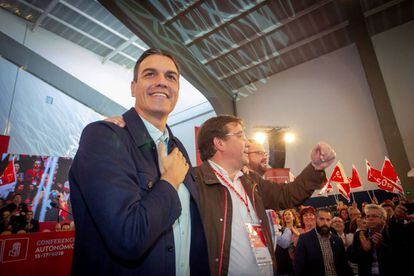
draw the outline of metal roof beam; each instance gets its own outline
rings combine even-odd
[[[203,0],[196,0],[189,5],[175,13],[171,16],[162,21],[161,24],[166,25],[172,24],[173,22],[177,20],[180,15],[185,15],[197,6],[203,3]]]
[[[42,13],[37,19],[34,23],[31,29],[32,29],[33,32],[42,22],[48,15],[59,2],[59,0],[52,0],[46,8]]]
[[[115,35],[126,41],[128,41],[131,39],[109,27],[100,21],[94,18],[90,15],[86,13],[69,3],[64,0],[60,0],[60,3],[91,21],[110,32]],[[142,50],[144,51],[147,49],[142,46],[136,43],[133,43],[133,45]]]
[[[188,47],[195,43],[196,41],[201,40],[212,33],[221,28],[222,28],[238,19],[260,8],[265,5],[270,1],[268,0],[259,0],[258,2],[251,4],[248,5],[242,9],[239,13],[233,14],[229,17],[228,18],[224,18],[223,21],[222,21],[217,24],[206,30],[204,30],[190,40],[185,41],[184,45]]]
[[[270,60],[288,52],[300,47],[311,42],[321,38],[332,33],[342,29],[349,25],[349,21],[344,21],[330,28],[311,36],[304,39],[284,48],[279,51],[272,54],[262,59],[256,60],[245,66],[240,67],[239,69],[232,72],[226,75],[219,77],[219,80],[224,80],[248,70],[258,66]]]
[[[364,17],[366,18],[380,12],[396,5],[405,1],[406,0],[394,0],[385,3],[379,6],[369,10],[365,12],[364,13]]]
[[[57,17],[52,14],[48,13],[47,16],[48,17],[75,31],[102,45],[110,49],[110,50],[114,50],[116,49],[112,46],[104,42],[93,36],[78,28]],[[16,0],[18,1],[25,5],[26,5],[31,8],[40,12],[44,11],[40,8],[24,0]],[[136,62],[136,58],[130,56],[122,52],[120,52],[120,54],[129,59]]]
[[[128,40],[122,43],[122,44],[112,51],[102,59],[102,63],[104,63],[108,60],[112,58],[114,56],[122,51],[131,44],[138,39],[136,36],[134,36]]]
[[[226,49],[222,49],[219,53],[206,59],[201,61],[203,65],[207,64],[238,49],[243,46],[250,43],[259,38],[264,37],[275,31],[285,25],[303,16],[308,14],[313,11],[333,1],[334,0],[322,0],[311,6],[297,13],[295,17],[283,19],[280,23],[272,26],[258,33],[257,33],[252,36],[245,39],[239,43],[235,44],[231,47]]]

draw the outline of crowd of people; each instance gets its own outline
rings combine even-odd
[[[403,272],[410,256],[409,252],[414,248],[414,214],[407,214],[406,200],[385,200],[381,204],[375,203],[364,203],[360,209],[356,203],[348,206],[340,202],[334,209],[326,207],[316,209],[311,206],[301,206],[296,209],[287,209],[276,213],[276,217],[273,221],[276,237],[276,246],[275,253],[278,263],[277,275],[390,275],[394,273]]]
[[[1,193],[4,198],[0,198],[0,234],[10,234],[33,233],[41,230],[39,222],[56,222],[55,229],[66,224],[73,228],[73,219],[71,215],[70,196],[69,184],[67,180],[67,171],[69,168],[71,160],[67,159],[59,159],[55,164],[52,178],[48,177],[52,174],[50,169],[45,168],[47,157],[21,155],[10,155],[2,161],[4,171],[2,175],[7,171],[7,166],[11,166],[11,170],[15,177],[12,184],[2,183],[2,189]],[[43,205],[45,203],[44,216],[40,216]],[[1,177],[0,181],[4,182],[5,178]],[[44,201],[45,196],[47,200]]]
[[[358,271],[366,267],[358,263],[361,258],[348,257],[348,251],[361,253],[356,242],[362,239],[362,250],[369,253],[373,273],[384,271],[376,247],[385,235],[378,231],[373,234],[369,227],[373,216],[368,213],[369,204],[363,209],[366,214],[367,230],[351,241],[350,233],[341,232],[341,221],[338,217],[334,222],[337,232],[331,230],[332,215],[330,210],[313,210],[309,207],[304,209],[300,228],[293,210],[311,196],[314,191],[323,187],[326,176],[325,170],[333,163],[336,156],[334,149],[325,142],[318,142],[311,151],[309,163],[291,183],[281,186],[264,179],[261,175],[267,169],[266,154],[263,148],[253,146],[246,138],[243,121],[239,117],[220,115],[209,119],[203,123],[198,133],[197,143],[202,163],[199,167],[192,167],[185,147],[166,125],[169,116],[178,101],[180,67],[172,55],[160,49],[149,49],[143,53],[136,63],[131,84],[131,95],[136,98],[134,107],[119,117],[92,123],[84,129],[69,175],[72,204],[76,226],[72,274],[104,274],[110,270],[113,274],[198,275],[269,275],[280,274],[351,275],[352,270],[348,260],[356,263]],[[267,218],[268,209],[285,210],[279,217],[285,221],[272,229]],[[272,239],[284,250],[279,261]],[[346,251],[342,236],[351,244]],[[399,221],[398,226],[405,231],[407,225]],[[402,243],[395,242],[395,246],[401,246],[400,251],[405,249]],[[280,236],[272,235],[276,230],[280,228]],[[260,164],[253,168],[253,158]],[[345,230],[345,223],[352,223],[341,219]],[[383,229],[388,229],[384,218]],[[361,215],[360,226],[364,223]],[[285,271],[280,267],[286,265]]]
[[[325,169],[332,165],[336,157],[334,149],[325,142],[318,142],[311,151],[309,163],[291,183],[279,185],[261,177],[268,167],[264,147],[256,146],[246,138],[243,121],[235,116],[221,115],[207,119],[200,128],[197,142],[202,164],[193,168],[184,145],[173,134],[166,123],[178,100],[180,70],[177,62],[171,54],[159,49],[149,49],[143,53],[136,63],[131,88],[131,95],[136,98],[134,107],[122,115],[120,120],[95,122],[88,125],[83,131],[75,158],[69,172],[70,196],[76,227],[72,274],[175,275],[351,275],[388,275],[392,266],[398,271],[412,246],[411,228],[413,224],[403,199],[397,203],[367,204],[360,210],[356,204],[347,207],[339,202],[334,212],[328,208],[315,209],[310,206],[301,206],[315,191],[324,187],[326,176]],[[268,220],[268,209],[277,210],[273,220]]]
[[[20,234],[35,233],[40,231],[40,225],[38,220],[34,218],[32,208],[22,201],[22,195],[18,193],[13,195],[12,201],[8,203],[3,199],[0,198],[0,235]],[[64,221],[62,222],[56,222],[54,227],[54,231],[73,231],[75,227],[73,221]],[[41,231],[44,232],[49,232],[52,230],[46,228]]]
[[[275,254],[277,262],[277,275],[389,275],[405,271],[404,265],[408,263],[410,252],[414,247],[414,216],[407,208],[407,201],[401,197],[395,196],[380,203],[374,196],[371,203],[363,202],[358,206],[357,202],[347,205],[340,201],[336,204],[316,209],[311,206],[301,206],[276,212],[272,217],[274,231]],[[268,156],[263,146],[250,139],[248,168],[263,177],[267,168]]]

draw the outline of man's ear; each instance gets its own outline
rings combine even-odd
[[[133,80],[132,82],[131,80],[130,90],[131,88],[131,96],[133,97],[137,96],[135,94],[135,90],[137,83],[137,82]]]
[[[222,152],[224,149],[225,144],[223,140],[217,137],[214,137],[213,142],[213,143],[215,147],[216,151],[218,151]]]

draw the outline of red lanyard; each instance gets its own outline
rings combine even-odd
[[[247,195],[246,191],[245,191],[243,186],[242,186],[243,188],[245,197],[243,198],[240,194],[234,187],[231,183],[226,180],[223,175],[218,172],[218,171],[213,168],[212,169],[213,171],[216,175],[221,180],[233,191],[244,204],[245,205],[249,215],[250,215],[250,210],[248,206],[248,202]]]

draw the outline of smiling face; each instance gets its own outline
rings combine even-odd
[[[226,126],[227,132],[226,136],[223,140],[223,153],[234,165],[234,167],[241,169],[243,165],[247,165],[249,161],[248,156],[247,140],[243,129],[242,125],[237,123],[228,123]]]
[[[286,210],[283,214],[283,219],[285,223],[289,223],[293,221],[293,215],[291,211],[290,210]]]
[[[136,81],[131,82],[131,90],[132,96],[136,98],[135,104],[135,108],[139,114],[149,121],[153,121],[150,119],[165,120],[174,108],[178,100],[179,80],[179,75],[178,70],[173,61],[169,57],[156,54],[146,57],[140,64],[137,72]]]
[[[344,223],[342,219],[338,217],[336,217],[332,219],[331,224],[332,228],[334,228],[338,234],[342,234],[344,231],[345,227]]]
[[[303,215],[303,222],[306,229],[311,229],[315,227],[316,225],[316,216],[312,212],[308,212]]]
[[[385,220],[386,218],[384,214],[381,210],[377,209],[367,209],[365,210],[366,214],[367,227],[371,229],[376,229],[381,227],[385,224]]]
[[[353,208],[348,210],[350,220],[357,219],[355,218],[360,218],[361,216],[361,215],[360,211],[356,208]]]
[[[268,158],[268,156],[263,145],[255,141],[249,141],[249,149],[248,153],[249,163],[249,168],[259,174],[262,175],[266,172],[267,168]]]

